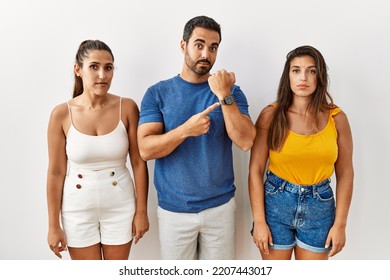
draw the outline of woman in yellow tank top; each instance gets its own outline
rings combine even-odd
[[[253,241],[259,249],[263,259],[291,259],[293,254],[295,259],[327,259],[341,251],[345,244],[346,238],[345,230],[353,189],[352,137],[346,114],[334,104],[332,98],[328,92],[328,81],[327,66],[321,52],[310,46],[301,46],[288,53],[283,72],[280,80],[276,102],[264,108],[261,112],[256,123],[257,133],[251,152],[249,172],[249,192],[254,222],[252,231]],[[335,196],[330,185],[330,178],[334,172],[336,177]],[[265,183],[262,179],[266,175]]]

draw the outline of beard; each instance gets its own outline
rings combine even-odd
[[[205,59],[200,59],[197,61],[192,60],[190,56],[189,56],[187,52],[185,55],[185,62],[188,68],[190,69],[196,74],[200,76],[203,76],[209,73],[213,65],[209,60]]]

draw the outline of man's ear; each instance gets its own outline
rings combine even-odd
[[[180,42],[180,48],[183,53],[184,53],[187,46],[187,45],[186,41],[182,40]]]

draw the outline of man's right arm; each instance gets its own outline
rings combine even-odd
[[[138,130],[138,144],[141,156],[145,161],[153,159],[161,158],[169,154],[179,145],[186,139],[185,135],[179,127],[175,129],[163,134],[163,123],[157,122],[152,122],[139,125]]]
[[[210,119],[208,114],[216,108],[219,107],[219,103],[214,103],[203,111],[194,115],[181,125],[163,134],[163,123],[159,122],[152,122],[144,123],[139,125],[137,134],[138,144],[141,156],[145,161],[153,159],[161,158],[168,155],[173,151],[188,137],[199,136],[208,132],[210,125]]]

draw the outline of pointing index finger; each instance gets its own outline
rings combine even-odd
[[[221,103],[217,102],[213,104],[208,107],[202,112],[200,113],[205,116],[207,115],[215,109],[219,107],[221,105],[219,104]]]

